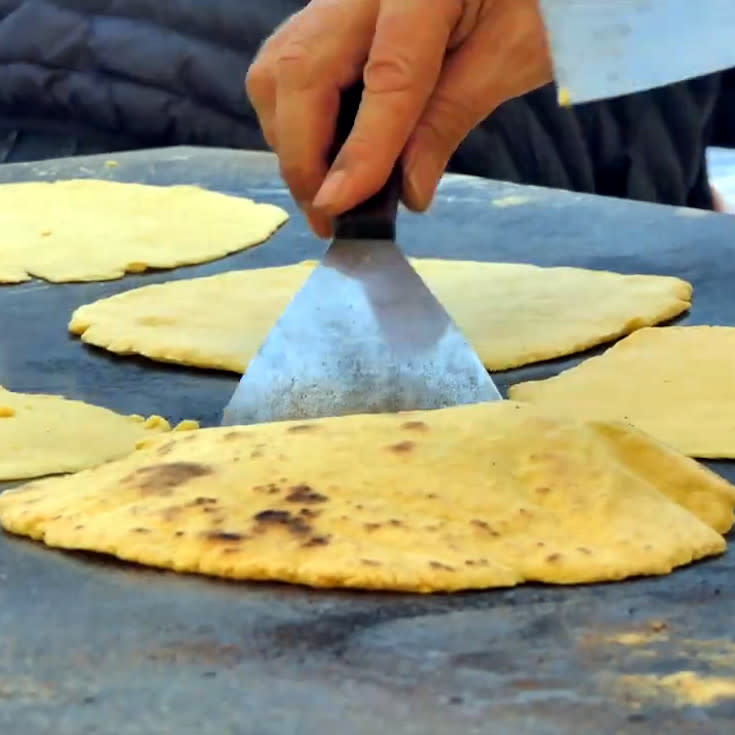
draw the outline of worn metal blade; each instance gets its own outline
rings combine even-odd
[[[548,32],[555,74],[561,103],[572,104],[629,94],[719,71],[735,65],[735,2],[731,0],[705,0],[699,3],[688,0],[540,0],[540,6]]]
[[[438,408],[501,399],[500,394],[473,348],[392,240],[335,240],[281,317],[246,370],[223,415],[223,425],[243,424],[355,414]]]

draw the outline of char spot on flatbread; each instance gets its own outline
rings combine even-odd
[[[318,424],[312,423],[305,424],[299,424],[291,426],[287,429],[287,433],[304,433],[313,431],[319,429]]]
[[[286,501],[291,502],[305,504],[316,504],[325,502],[329,499],[327,497],[317,492],[307,484],[301,484],[290,488],[290,493],[285,497]]]
[[[429,427],[426,423],[422,421],[415,421],[409,421],[402,424],[401,428],[408,430],[419,431],[428,431]]]
[[[199,477],[210,475],[214,473],[212,467],[200,463],[179,461],[145,466],[128,475],[127,481],[134,484],[143,494],[159,495],[168,495],[177,487]]]
[[[415,443],[411,441],[402,441],[397,443],[393,444],[388,447],[390,451],[399,454],[409,453],[414,449]]]
[[[319,536],[315,536],[311,538],[302,545],[305,547],[311,547],[324,546],[328,545],[330,540],[330,536],[326,535],[321,535]]]
[[[304,535],[310,533],[312,527],[301,518],[294,516],[289,511],[274,509],[268,509],[255,514],[254,519],[260,530],[269,527],[282,527],[294,535]]]
[[[156,456],[165,456],[171,452],[174,446],[175,446],[173,442],[167,442],[156,449]]]
[[[217,541],[236,542],[246,540],[247,537],[243,534],[234,532],[220,531],[211,531],[204,534],[209,540]]]
[[[212,506],[217,504],[217,498],[203,496],[199,496],[189,503],[190,506],[195,507],[204,506],[202,507]]]

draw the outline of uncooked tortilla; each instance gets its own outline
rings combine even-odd
[[[651,674],[634,674],[622,676],[613,681],[613,686],[627,697],[637,701],[643,700],[650,701],[672,700],[679,707],[711,707],[723,700],[735,700],[735,677],[706,675],[690,670],[684,670],[665,675]]]
[[[547,380],[521,383],[510,388],[510,398],[531,403],[555,415],[572,416],[584,419],[617,420],[629,422],[657,439],[690,456],[704,458],[735,458],[735,327],[690,326],[641,329],[598,356]]]
[[[147,565],[244,580],[275,580],[319,587],[345,587],[426,592],[512,586],[524,582],[583,583],[669,573],[673,568],[726,549],[722,534],[732,526],[735,488],[704,467],[624,425],[553,420],[520,403],[498,402],[439,410],[207,429],[146,440],[132,455],[68,477],[38,481],[0,496],[0,523],[8,531],[44,541],[49,546],[102,552]]]
[[[423,259],[412,262],[471,342],[488,369],[495,371],[567,355],[617,338],[639,328],[673,318],[689,308],[693,289],[689,283],[672,277],[621,274],[572,268],[544,268],[521,264],[503,264]],[[139,354],[152,359],[205,368],[243,372],[283,310],[311,272],[313,261],[289,266],[231,272],[213,276],[142,287],[77,308],[68,327],[85,342],[121,354]]]
[[[0,252],[0,283],[18,283],[34,276],[53,282],[118,280],[128,272],[139,272],[152,268],[169,268],[206,262],[255,245],[267,239],[289,217],[284,210],[271,204],[257,204],[249,199],[225,195],[193,186],[155,186],[90,179],[78,179],[53,182],[30,182],[0,185],[3,243]]]
[[[0,482],[78,471],[126,455],[133,451],[139,441],[154,434],[171,431],[171,425],[158,415],[145,419],[140,416],[124,416],[104,408],[54,395],[17,393],[0,388]],[[186,421],[177,426],[177,431],[198,428],[196,422]]]

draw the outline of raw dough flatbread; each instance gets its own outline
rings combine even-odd
[[[18,480],[53,474],[75,472],[128,454],[134,450],[138,442],[152,434],[171,431],[171,427],[165,419],[155,415],[147,419],[139,416],[124,416],[104,408],[54,395],[17,393],[0,388],[0,481]],[[178,430],[198,428],[197,422],[186,421],[176,426]]]
[[[726,549],[722,533],[732,526],[735,488],[708,469],[623,425],[558,421],[538,414],[533,408],[504,401],[441,410],[207,429],[149,440],[127,457],[69,477],[36,482],[0,496],[0,522],[6,530],[44,541],[49,546],[102,552],[149,565],[238,579],[275,580],[321,587],[349,587],[424,592],[512,586],[522,582],[583,583],[670,572],[675,567]]]
[[[673,318],[689,308],[693,291],[690,283],[671,277],[620,274],[572,268],[541,268],[530,265],[420,259],[412,262],[472,343],[488,369],[497,371],[570,354],[617,338],[639,328]],[[312,261],[289,266],[231,272],[213,276],[142,287],[80,307],[73,314],[68,328],[88,343],[121,354],[139,354],[152,359],[200,367],[243,372],[275,322],[314,267]]]
[[[682,327],[648,328],[637,331],[609,349],[601,356],[594,357],[550,379],[517,384],[510,389],[510,398],[531,403],[556,415],[571,416],[583,419],[618,420],[629,422],[657,439],[690,456],[704,458],[735,458],[735,327],[689,326]]]
[[[90,179],[77,179],[55,182],[31,182],[0,185],[0,203],[3,243],[0,247],[0,283],[18,283],[34,276],[53,282],[118,280],[128,272],[139,272],[152,268],[169,268],[206,262],[255,245],[266,239],[289,218],[285,210],[270,204],[257,204],[249,199],[225,195],[193,186],[155,186]]]

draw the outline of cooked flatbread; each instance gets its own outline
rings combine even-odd
[[[641,329],[602,354],[547,380],[522,383],[511,387],[510,396],[515,400],[532,403],[556,415],[577,417],[583,419],[618,420],[630,423],[661,441],[690,456],[704,458],[735,458],[735,327],[692,326]]]
[[[138,442],[151,435],[171,431],[170,423],[158,415],[145,419],[140,416],[124,416],[101,407],[55,395],[17,393],[0,388],[0,481],[8,481],[76,471],[127,455],[134,450]],[[178,430],[198,428],[198,423],[186,420],[177,426]]]
[[[193,186],[155,186],[90,179],[77,179],[53,182],[30,182],[0,185],[3,243],[0,252],[0,283],[18,283],[34,276],[54,282],[117,280],[129,272],[139,272],[152,268],[169,268],[206,262],[255,245],[267,239],[289,217],[283,209],[269,204],[257,204],[251,200],[217,193]]]
[[[521,264],[503,264],[423,259],[412,262],[471,342],[489,370],[501,370],[574,353],[617,338],[639,328],[673,318],[689,308],[693,289],[689,283],[670,277],[620,274],[572,268],[544,268]],[[233,272],[135,289],[81,307],[74,312],[68,328],[86,342],[120,354],[139,354],[152,359],[199,367],[243,372],[279,316],[313,269],[313,261],[295,265]]]
[[[104,552],[128,560],[159,567],[244,580],[276,580],[319,587],[345,587],[424,592],[512,586],[522,582],[583,583],[670,572],[675,567],[726,549],[722,533],[732,526],[735,488],[709,470],[626,426],[553,420],[520,403],[500,402],[439,410],[207,429],[147,440],[130,456],[69,477],[39,481],[0,496],[0,522],[6,530],[44,541],[48,546]]]

